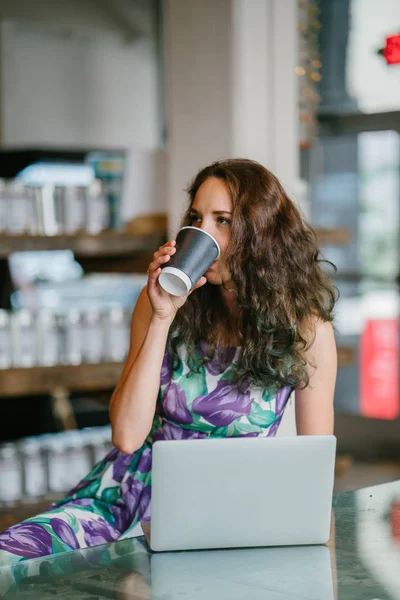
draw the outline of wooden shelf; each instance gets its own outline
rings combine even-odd
[[[133,231],[108,231],[95,235],[84,233],[73,235],[37,236],[27,235],[8,235],[0,234],[0,258],[6,258],[11,253],[21,251],[37,251],[71,249],[77,257],[106,257],[127,256],[144,252],[152,251],[166,241],[166,234],[158,226],[153,233],[148,230],[148,226],[141,236]],[[349,230],[345,228],[327,229],[315,228],[319,242],[324,245],[345,245],[350,243],[351,237]]]
[[[13,397],[31,395],[51,394],[58,388],[64,388],[70,391],[99,391],[113,389],[118,382],[124,363],[102,363],[100,364],[87,364],[67,366],[62,365],[49,367],[15,368],[0,370],[0,397]],[[344,367],[350,366],[354,363],[355,355],[354,349],[350,347],[338,347],[338,358],[339,366]]]
[[[39,236],[23,235],[0,235],[0,258],[6,258],[10,253],[22,251],[38,251],[71,249],[77,257],[111,257],[132,255],[144,252],[152,251],[165,242],[165,235],[159,232],[138,237],[130,232],[112,232],[103,232],[97,235],[92,235],[85,233],[74,235]]]
[[[350,244],[351,240],[351,234],[350,230],[344,227],[338,228],[320,228],[316,227],[314,229],[317,236],[318,240],[321,245],[346,245]]]
[[[120,376],[123,367],[123,363],[103,363],[99,364],[86,364],[82,365],[22,368],[13,368],[0,371],[0,395],[4,397],[49,394],[62,387],[72,391],[100,391],[114,388]]]

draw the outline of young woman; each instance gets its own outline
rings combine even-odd
[[[322,268],[315,236],[274,176],[257,162],[233,159],[215,163],[200,171],[189,188],[189,205],[182,224],[203,228],[219,242],[221,255],[205,274],[188,297],[172,297],[157,284],[161,269],[175,252],[175,241],[168,242],[155,253],[148,270],[148,284],[139,297],[132,318],[130,351],[122,375],[111,399],[110,414],[114,449],[64,498],[46,512],[11,527],[0,535],[0,563],[13,563],[24,559],[93,546],[130,537],[136,523],[150,520],[152,443],[157,440],[241,436],[275,436],[290,395],[294,389],[297,431],[301,435],[333,433],[333,401],[337,364],[335,341],[331,321],[335,298],[334,287]]]

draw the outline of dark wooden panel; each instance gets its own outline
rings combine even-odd
[[[60,387],[64,387],[72,391],[93,391],[110,389],[114,388],[120,376],[123,367],[122,363],[103,363],[72,366],[65,366],[22,368],[12,368],[0,372],[0,395],[4,397],[9,396],[37,395],[49,393]]]
[[[103,363],[101,364],[89,364],[66,366],[62,365],[50,367],[15,368],[0,371],[0,397],[35,395],[50,393],[60,386],[72,391],[100,391],[114,388],[118,381],[123,367],[123,363]],[[353,348],[339,347],[338,354],[339,366],[349,366],[354,359]]]
[[[144,252],[153,251],[165,241],[165,235],[158,233],[141,237],[137,237],[129,233],[105,232],[98,235],[81,234],[77,235],[38,236],[24,235],[0,235],[0,258],[6,258],[11,252],[28,251],[37,251],[71,249],[77,257],[122,256],[132,255]]]

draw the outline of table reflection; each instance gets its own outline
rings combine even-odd
[[[172,600],[184,598],[199,599],[207,598],[211,600],[223,598],[240,599],[250,597],[255,599],[262,598],[281,598],[288,599],[307,598],[311,600],[334,600],[329,548],[322,546],[308,547],[230,550],[222,551],[160,554],[151,556],[151,584],[154,598],[167,598]]]

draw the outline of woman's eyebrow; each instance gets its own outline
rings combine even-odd
[[[230,211],[213,211],[212,214],[216,215],[220,215],[225,214],[230,215],[233,213]],[[190,211],[191,212],[198,214],[200,214],[198,210],[193,208],[191,208]]]

